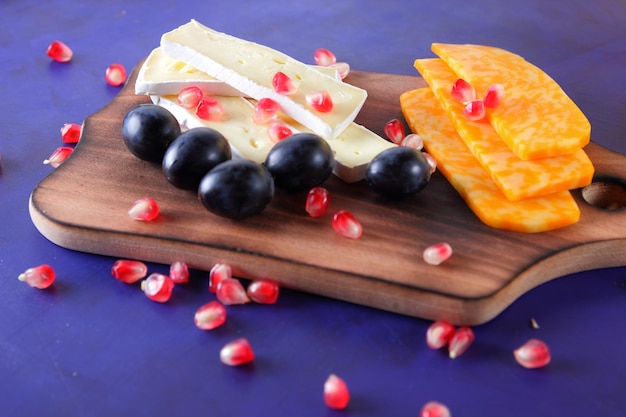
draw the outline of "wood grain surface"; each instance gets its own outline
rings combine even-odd
[[[125,87],[111,103],[85,120],[81,139],[72,156],[35,187],[30,198],[30,215],[37,229],[52,242],[70,249],[122,258],[132,258],[167,264],[176,260],[186,261],[191,267],[208,271],[217,262],[229,262],[238,278],[274,277],[282,286],[430,320],[445,319],[455,324],[476,325],[491,320],[525,292],[551,279],[582,270],[626,265],[626,194],[623,183],[626,173],[625,158],[592,142],[586,149],[596,167],[596,178],[591,186],[574,192],[581,209],[581,222],[567,228],[539,234],[524,234],[493,229],[481,224],[439,172],[435,174],[425,190],[409,201],[391,202],[375,195],[363,182],[349,185],[332,176],[325,184],[332,197],[331,210],[323,218],[311,219],[304,211],[305,195],[288,195],[278,190],[270,206],[260,215],[238,222],[215,216],[204,209],[194,193],[176,189],[168,184],[157,165],[138,160],[129,153],[121,138],[121,120],[129,109],[150,99],[133,93],[136,68]],[[398,98],[402,92],[426,85],[420,77],[353,71],[346,81],[367,89],[370,95],[357,121],[382,135],[383,126],[390,118],[402,118]],[[364,226],[363,237],[357,241],[338,236],[331,227],[332,212],[342,209],[351,210]],[[156,222],[146,223],[131,220],[126,213],[134,201],[148,195],[158,200],[162,213]],[[440,241],[450,242],[455,254],[441,266],[425,265],[421,254],[426,247]]]

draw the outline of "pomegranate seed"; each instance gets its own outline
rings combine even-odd
[[[423,152],[423,155],[427,161],[429,165],[430,169],[430,174],[432,174],[436,171],[437,167],[437,162],[429,153]]]
[[[220,326],[226,322],[226,310],[224,306],[217,301],[211,301],[200,307],[195,313],[194,318],[195,325],[202,330],[211,330]]]
[[[204,94],[200,88],[196,86],[191,86],[183,88],[179,92],[177,98],[178,104],[182,107],[188,109],[193,109],[197,108],[204,95]]]
[[[464,104],[476,100],[476,93],[474,87],[466,81],[462,79],[457,79],[453,85],[451,91],[452,97]]]
[[[482,120],[486,115],[484,102],[481,100],[473,100],[468,103],[463,110],[464,115],[470,120],[475,121]]]
[[[424,250],[423,254],[423,258],[425,262],[431,265],[438,265],[448,259],[452,254],[452,248],[448,243],[444,242],[440,242],[430,246]]]
[[[315,110],[322,113],[327,113],[332,111],[334,106],[333,101],[330,95],[327,91],[318,91],[306,95],[306,100],[309,105]]]
[[[55,279],[55,273],[54,269],[50,266],[46,264],[43,264],[35,267],[29,268],[18,276],[18,279],[32,287],[40,289],[44,289],[50,287],[53,283]]]
[[[325,214],[330,204],[330,195],[327,189],[323,187],[313,187],[309,192],[306,200],[305,209],[308,214],[312,217],[320,217]]]
[[[134,283],[144,278],[147,274],[148,269],[146,264],[140,261],[132,260],[118,260],[112,265],[111,274],[118,280],[130,284]]]
[[[60,130],[61,134],[62,141],[67,144],[74,144],[78,142],[80,138],[81,130],[81,125],[73,123],[65,123]]]
[[[220,263],[216,263],[211,269],[209,273],[209,291],[213,293],[217,293],[217,288],[220,282],[226,279],[232,278],[232,270],[230,264]]]
[[[222,363],[232,366],[236,366],[252,362],[255,357],[253,350],[248,340],[244,338],[239,338],[225,345],[220,352],[220,359]]]
[[[323,66],[329,66],[336,63],[336,56],[329,50],[325,48],[319,48],[314,51],[314,60],[316,65]]]
[[[404,126],[400,120],[396,119],[392,119],[385,124],[384,128],[384,132],[387,137],[391,142],[396,144],[400,144],[405,137],[405,130]]]
[[[353,239],[357,239],[361,237],[362,233],[362,226],[351,212],[346,210],[340,210],[334,214],[332,221],[332,225],[335,231],[340,235],[349,238]]]
[[[109,85],[114,86],[118,86],[123,85],[127,78],[126,68],[121,64],[117,63],[112,63],[114,64],[109,65],[105,71],[105,80]]]
[[[247,289],[247,293],[250,299],[257,303],[264,304],[274,304],[278,299],[280,289],[278,283],[270,279],[264,278],[266,279],[253,280],[250,284]]]
[[[69,46],[59,40],[55,40],[48,46],[47,51],[47,56],[55,61],[60,62],[69,62],[73,56],[73,52]]]
[[[420,417],[451,417],[451,413],[447,406],[439,402],[435,401],[430,401],[423,406],[420,413]]]
[[[168,301],[171,297],[174,286],[174,281],[167,275],[156,273],[151,273],[146,279],[142,281],[141,286],[142,290],[148,298],[154,301],[163,303]]]
[[[176,261],[170,265],[170,271],[169,276],[171,277],[175,284],[183,284],[189,282],[189,274],[188,267],[186,263],[180,261]]]
[[[412,133],[403,138],[400,144],[402,146],[413,148],[418,150],[422,150],[424,146],[423,141],[423,140],[420,135]]]
[[[344,409],[348,406],[350,399],[350,395],[348,387],[345,381],[341,378],[334,374],[330,374],[324,384],[324,400],[326,405],[330,408],[339,410]]]
[[[472,329],[468,327],[461,327],[455,331],[455,332],[449,343],[449,356],[452,360],[464,353],[474,341],[475,337],[474,333]]]
[[[272,79],[272,84],[275,91],[280,94],[285,95],[290,95],[296,93],[298,89],[298,85],[292,79],[282,72],[277,72]]]
[[[500,103],[504,96],[504,86],[500,84],[496,84],[489,86],[486,94],[484,99],[484,103],[485,107],[494,108],[498,107]]]
[[[431,324],[427,330],[426,337],[426,341],[429,348],[434,349],[439,349],[447,345],[450,341],[455,333],[455,329],[453,325],[446,321],[436,321]]]
[[[203,97],[200,101],[196,109],[196,115],[200,118],[206,120],[217,120],[221,119],[224,115],[224,110],[221,104],[217,99],[210,97]]]
[[[157,203],[153,198],[149,197],[145,197],[134,202],[134,203],[128,212],[129,216],[134,220],[144,221],[148,222],[152,221],[158,217],[159,213],[159,207]]]
[[[514,356],[517,362],[522,366],[530,369],[539,368],[548,365],[551,360],[551,355],[548,346],[542,341],[538,339],[530,339],[525,344],[514,350]]]
[[[538,323],[535,318],[531,318],[530,320],[530,324],[531,328],[535,329],[539,329],[540,327]]]
[[[66,147],[65,146],[56,148],[53,152],[48,158],[43,161],[44,164],[48,164],[55,168],[59,166],[67,160],[73,151],[73,147]]]
[[[274,100],[270,98],[263,98],[258,101],[253,114],[253,122],[257,124],[264,124],[270,121],[276,114],[280,108],[280,105]]]
[[[350,66],[348,63],[344,62],[338,62],[336,63],[329,66],[329,67],[337,70],[341,79],[345,79],[349,74],[350,70]]]
[[[268,136],[272,142],[276,143],[280,141],[293,134],[292,130],[287,126],[277,122],[272,122],[268,127]]]
[[[250,299],[247,294],[240,281],[234,278],[226,278],[217,284],[216,295],[219,301],[226,305],[244,304],[250,302]]]

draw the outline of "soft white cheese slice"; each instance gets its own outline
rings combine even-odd
[[[354,119],[362,107],[367,97],[367,92],[363,89],[344,83],[282,53],[266,46],[240,39],[211,29],[194,20],[162,35],[161,44],[164,53],[228,84],[250,97],[257,99],[268,97],[277,101],[288,115],[324,138],[329,139],[337,137]],[[310,108],[306,101],[306,95],[323,89],[331,95],[334,105],[333,110],[327,113],[320,113]],[[300,84],[297,93],[288,96],[276,93],[272,86],[272,78],[279,70]]]

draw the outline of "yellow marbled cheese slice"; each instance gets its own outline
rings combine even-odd
[[[583,147],[589,142],[591,129],[590,123],[583,113],[554,80],[543,71],[518,55],[500,48],[480,45],[461,45],[434,43],[432,49],[453,71],[456,75],[472,84],[481,98],[490,85],[498,83],[504,86],[505,96],[499,107],[488,112],[489,120],[498,134],[518,157],[525,160],[570,154]]]
[[[427,82],[461,138],[484,169],[489,173],[496,184],[509,200],[515,201],[525,198],[545,195],[586,186],[591,182],[594,171],[592,162],[583,150],[579,149],[571,154],[533,160],[522,160],[515,155],[499,136],[487,120],[473,121],[464,116],[463,111],[464,105],[451,96],[451,87],[457,78],[455,74],[440,58],[415,60],[415,66]]]
[[[535,197],[513,202],[507,199],[472,155],[460,138],[429,88],[422,88],[403,93],[400,98],[402,112],[412,131],[422,136],[426,149],[437,161],[439,170],[457,191],[480,220],[487,225],[495,228],[519,232],[534,233],[552,230],[576,223],[580,218],[580,210],[571,194],[565,191],[542,197]]]

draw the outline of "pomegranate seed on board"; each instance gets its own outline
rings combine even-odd
[[[158,217],[159,213],[159,207],[157,203],[153,198],[149,197],[145,197],[134,202],[127,214],[134,220],[144,221],[148,222],[152,221]]]
[[[320,217],[325,214],[330,204],[330,196],[328,190],[323,187],[313,187],[309,192],[307,196],[305,207],[306,212],[312,217]]]
[[[273,77],[272,80],[272,84],[274,91],[280,94],[285,95],[290,95],[296,93],[298,89],[298,85],[292,79],[282,72],[278,71]]]
[[[204,94],[200,88],[196,86],[190,86],[184,88],[180,90],[177,97],[177,101],[180,106],[187,109],[193,109],[197,108]]]
[[[275,143],[279,142],[287,137],[292,135],[293,133],[289,127],[278,122],[272,122],[268,127],[268,135],[271,141]]]
[[[232,366],[236,366],[252,362],[255,357],[254,352],[248,340],[244,338],[239,338],[225,345],[220,352],[220,359],[222,363]]]
[[[253,280],[249,285],[247,289],[247,294],[252,301],[262,304],[273,304],[277,302],[280,289],[278,283],[270,279],[263,279]]]
[[[348,387],[345,381],[341,378],[334,374],[330,374],[324,384],[324,400],[326,405],[330,408],[339,410],[344,409],[348,406],[350,399],[350,395]]]
[[[114,64],[109,65],[105,71],[105,75],[104,77],[106,82],[110,85],[115,86],[123,85],[127,78],[126,68],[122,64],[116,63],[112,63]]]
[[[338,71],[339,75],[342,80],[346,78],[349,74],[350,70],[350,66],[348,63],[344,62],[337,62],[337,63],[329,65],[329,67],[334,69]]]
[[[432,323],[427,330],[426,335],[426,341],[429,348],[434,349],[439,349],[447,345],[450,341],[455,333],[455,329],[453,325],[446,321],[439,320]]]
[[[463,110],[464,115],[470,120],[477,121],[483,119],[486,115],[484,102],[481,100],[473,100],[468,103]]]
[[[486,94],[484,99],[484,103],[485,107],[492,108],[497,108],[504,96],[504,86],[500,84],[495,84],[490,86],[489,86]]]
[[[49,157],[43,161],[44,164],[48,164],[55,168],[59,167],[63,163],[67,160],[73,151],[73,147],[67,147],[63,146],[55,149]]]
[[[46,55],[55,61],[60,62],[69,62],[72,58],[73,52],[69,46],[59,40],[55,40],[48,46]]]
[[[231,305],[244,304],[250,302],[250,299],[247,294],[240,281],[234,278],[226,278],[217,284],[216,295],[219,301],[226,305]]]
[[[464,104],[476,100],[476,93],[474,87],[466,81],[462,79],[457,79],[453,85],[451,91],[451,95],[457,100]]]
[[[209,273],[209,292],[216,293],[219,283],[224,280],[232,277],[232,270],[230,265],[225,263],[216,263],[211,269]]]
[[[276,114],[280,108],[280,105],[274,100],[270,98],[261,98],[257,103],[253,115],[253,122],[257,124],[264,124],[270,121]]]
[[[422,150],[424,146],[423,141],[423,140],[420,135],[412,133],[408,135],[403,138],[399,146],[403,146],[413,148],[417,150]]]
[[[314,51],[314,60],[316,65],[323,66],[329,66],[336,63],[336,56],[329,49],[323,48],[319,48]]]
[[[117,280],[130,284],[134,283],[144,278],[147,274],[148,269],[146,264],[140,261],[132,260],[125,260],[121,259],[116,261],[112,266],[111,273]]]
[[[194,322],[197,327],[202,330],[211,330],[220,326],[225,323],[227,313],[225,307],[217,301],[211,301],[201,306],[196,312],[194,316]]]
[[[81,130],[81,125],[73,123],[65,123],[60,129],[62,141],[67,144],[74,144],[78,142],[80,138]]]
[[[420,417],[451,417],[451,413],[447,406],[439,402],[435,401],[430,401],[423,406],[420,413]]]
[[[475,337],[474,333],[472,329],[468,327],[461,327],[455,331],[455,332],[449,343],[449,356],[452,360],[464,353],[474,341]]]
[[[429,165],[430,169],[430,174],[432,174],[436,171],[437,167],[437,162],[429,153],[425,152],[423,152],[423,155],[427,161]]]
[[[203,97],[200,101],[196,109],[196,115],[200,118],[206,120],[217,120],[221,119],[224,115],[224,111],[223,107],[220,102],[216,99],[211,97]]]
[[[306,100],[309,105],[315,110],[321,113],[326,113],[331,112],[334,106],[332,98],[327,91],[318,91],[306,95]]]
[[[523,367],[531,369],[543,367],[549,364],[551,360],[551,354],[548,346],[542,341],[538,339],[530,339],[525,344],[514,350],[514,356],[517,362]]]
[[[348,238],[355,239],[359,239],[362,234],[362,226],[351,212],[346,210],[340,210],[333,215],[332,222],[333,229],[340,235]]]
[[[443,262],[447,260],[452,254],[452,248],[448,243],[444,242],[440,242],[430,246],[425,249],[423,253],[423,258],[425,262],[431,265],[439,265]]]
[[[170,265],[170,269],[169,276],[171,277],[175,284],[183,284],[189,282],[189,274],[188,267],[186,263],[180,261],[176,261]]]
[[[154,301],[163,303],[168,301],[171,297],[174,286],[174,281],[167,275],[156,273],[151,273],[146,279],[142,281],[141,286],[142,290],[148,298]]]
[[[387,137],[391,142],[396,144],[400,144],[405,137],[405,131],[404,126],[400,120],[396,119],[391,119],[385,124],[384,128],[384,132]]]
[[[29,268],[18,276],[18,280],[24,282],[30,286],[36,288],[40,289],[44,289],[50,287],[53,283],[55,279],[55,273],[54,269],[50,266],[46,264],[43,264],[35,267]]]

